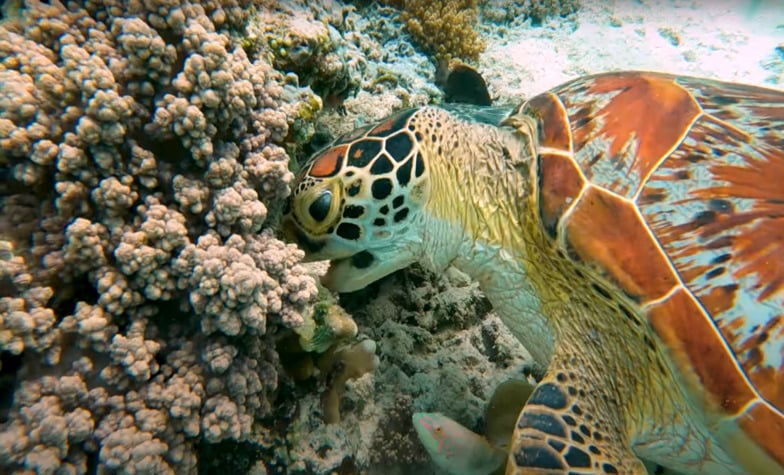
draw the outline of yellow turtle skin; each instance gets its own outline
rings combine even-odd
[[[688,474],[784,474],[784,92],[747,85],[643,71],[624,71],[581,77],[525,101],[497,125],[466,121],[434,106],[403,111],[374,126],[356,130],[313,157],[300,174],[282,225],[286,234],[304,248],[309,260],[330,259],[325,285],[339,292],[353,291],[415,262],[438,272],[453,264],[477,280],[501,319],[548,371],[517,418],[506,467],[506,474],[646,474],[641,458]]]

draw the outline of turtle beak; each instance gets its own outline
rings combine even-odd
[[[321,280],[323,285],[334,292],[345,293],[357,291],[382,278],[413,263],[415,259],[379,259],[368,251],[362,251],[347,258],[331,260],[329,269]]]

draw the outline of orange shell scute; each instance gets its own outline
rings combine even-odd
[[[747,437],[784,468],[784,192],[784,91],[695,78],[643,72],[618,72],[580,78],[530,100],[523,110],[540,122],[537,190],[542,226],[570,257],[584,263],[615,285],[619,293],[637,302],[693,395],[709,409],[736,419]]]

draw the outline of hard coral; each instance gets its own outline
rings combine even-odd
[[[524,15],[532,20],[533,24],[539,24],[549,17],[564,17],[577,11],[580,6],[580,0],[547,0],[543,1],[537,0],[529,0],[524,3],[523,10]]]
[[[485,47],[484,43],[478,36],[475,26],[477,19],[477,0],[387,0],[394,5],[401,9],[401,17],[408,31],[424,51],[432,55],[436,61],[442,60],[447,62],[451,59],[476,60]]]
[[[578,11],[581,5],[581,0],[517,0],[513,1],[503,0],[481,0],[480,7],[484,19],[496,22],[508,22],[519,21],[529,19],[532,25],[539,25],[548,18],[555,17],[566,17]]]
[[[313,13],[293,8],[282,3],[276,5],[277,11],[271,9],[260,12],[249,25],[248,34],[249,41],[265,55],[277,69],[293,74],[297,83],[311,87],[316,94],[323,98],[345,98],[357,92],[360,87],[367,64],[363,56],[357,46],[345,40],[334,26],[326,22],[315,18]]]
[[[284,77],[262,56],[249,56],[238,42],[252,10],[251,0],[93,0],[70,2],[28,0],[17,13],[0,23],[0,165],[3,171],[0,226],[0,380],[11,393],[0,408],[0,472],[55,473],[189,473],[196,470],[198,445],[249,439],[254,421],[270,413],[278,384],[279,359],[275,349],[276,333],[299,326],[317,296],[316,284],[299,263],[303,253],[277,239],[270,229],[269,217],[287,195],[292,177],[283,145],[302,94],[284,94],[286,88],[307,94],[307,89],[284,83]]]

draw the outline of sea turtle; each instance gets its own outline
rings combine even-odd
[[[519,416],[510,445],[506,474],[645,473],[641,457],[685,473],[784,475],[784,91],[660,73],[628,71],[580,77],[523,102],[497,125],[466,121],[432,106],[399,112],[378,125],[357,129],[315,156],[299,174],[282,228],[305,249],[308,258],[332,260],[323,282],[337,292],[353,291],[414,262],[439,272],[452,264],[477,280],[499,316],[547,372]]]

